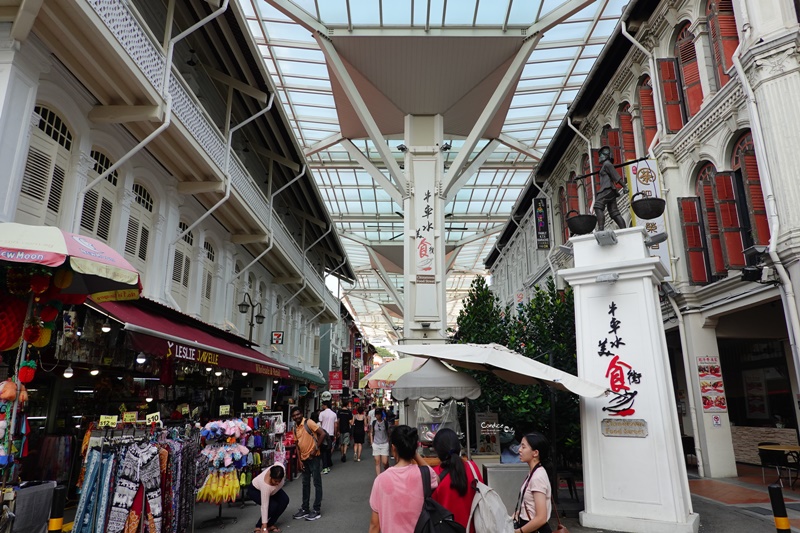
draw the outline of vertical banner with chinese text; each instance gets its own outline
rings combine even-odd
[[[537,249],[550,249],[550,240],[549,225],[547,209],[547,198],[534,198],[534,218]]]

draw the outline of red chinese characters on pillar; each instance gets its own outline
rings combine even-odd
[[[605,377],[609,383],[609,388],[612,394],[607,406],[603,407],[603,411],[608,412],[610,416],[624,417],[633,415],[636,411],[633,407],[635,398],[638,394],[638,390],[632,390],[632,386],[641,384],[641,373],[637,372],[630,364],[622,360],[620,354],[613,353],[610,349],[619,349],[625,345],[621,336],[622,321],[616,317],[617,307],[616,303],[612,301],[609,307],[608,313],[611,317],[609,323],[609,329],[608,334],[613,336],[612,338],[606,337],[598,342],[598,355],[601,357],[612,356],[606,370]]]

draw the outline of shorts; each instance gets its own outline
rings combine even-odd
[[[373,452],[373,456],[384,456],[389,457],[389,442],[382,444],[372,443]]]
[[[340,440],[339,442],[340,446],[348,446],[350,443],[350,434],[349,432],[347,433],[340,433]]]
[[[601,191],[596,195],[594,207],[595,210],[603,210],[607,209],[609,216],[613,218],[620,215],[620,213],[617,201],[619,194],[616,188],[609,188]]]

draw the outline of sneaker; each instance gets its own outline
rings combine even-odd
[[[341,458],[341,462],[346,462],[346,455],[343,454]]]
[[[311,511],[311,512],[306,515],[308,516],[305,516],[305,520],[310,521],[318,520],[321,516],[320,512],[316,511]]]
[[[321,473],[324,474],[328,474],[330,472],[330,468],[324,468]]]
[[[301,508],[293,515],[293,519],[301,519],[305,518],[310,515],[309,511],[306,510]]]

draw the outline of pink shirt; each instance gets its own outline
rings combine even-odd
[[[539,467],[533,474],[526,488],[524,483],[520,490],[520,494],[524,489],[525,491],[520,512],[521,519],[529,520],[533,519],[536,514],[534,496],[534,492],[540,492],[544,494],[546,499],[546,518],[549,520],[552,508],[551,491],[550,481],[544,467]]]
[[[424,499],[421,472],[416,464],[400,467],[394,466],[380,474],[374,481],[370,498],[370,505],[373,511],[379,515],[381,533],[413,533],[423,505]],[[435,489],[438,484],[438,478],[433,470],[429,466],[431,481],[431,488]]]
[[[284,485],[286,481],[285,470],[284,473],[284,477],[277,486],[269,485],[269,470],[274,466],[284,467],[281,463],[277,463],[269,467],[261,474],[252,479],[252,486],[261,492],[261,516],[262,524],[266,525],[268,522],[269,502],[271,495],[277,493]]]

